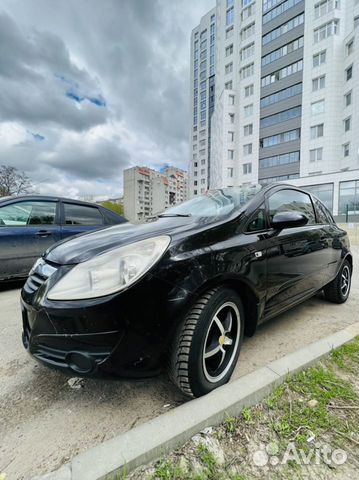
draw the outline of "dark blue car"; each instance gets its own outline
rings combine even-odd
[[[125,222],[125,218],[99,205],[65,198],[45,196],[26,196],[0,198],[0,281],[26,277],[37,258],[52,244],[73,235]]]

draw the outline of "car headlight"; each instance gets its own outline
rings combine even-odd
[[[164,253],[170,242],[170,237],[166,235],[148,239],[120,247],[97,256],[85,262],[78,264],[60,279],[48,293],[48,299],[53,300],[71,300],[95,298],[103,296],[120,291],[133,283],[146,273],[160,258]]]

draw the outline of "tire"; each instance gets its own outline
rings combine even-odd
[[[244,312],[240,296],[233,290],[226,287],[218,287],[207,291],[190,309],[179,326],[173,342],[170,357],[169,374],[171,379],[182,391],[186,395],[192,397],[199,397],[228,382],[236,365],[243,339],[244,323]]]
[[[349,262],[345,260],[338,273],[334,280],[327,285],[324,289],[324,295],[326,299],[331,302],[340,304],[345,302],[349,296],[351,284],[351,266]]]

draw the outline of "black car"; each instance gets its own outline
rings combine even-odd
[[[85,202],[58,197],[31,195],[0,198],[0,281],[21,278],[26,278],[36,259],[51,245],[70,236],[111,225],[122,223],[126,221],[123,217],[101,206]]]
[[[264,187],[254,186],[214,190],[167,210],[155,222],[139,225],[122,225],[83,235],[50,248],[34,266],[22,291],[23,343],[33,356],[45,364],[73,374],[88,376],[102,375],[137,376],[153,375],[169,364],[170,377],[189,396],[200,396],[227,382],[236,364],[244,334],[253,335],[259,324],[305,300],[322,290],[329,301],[340,303],[347,301],[350,289],[352,269],[352,257],[346,232],[337,226],[328,210],[315,196],[292,186],[283,184]]]

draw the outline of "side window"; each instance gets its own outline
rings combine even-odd
[[[65,225],[101,225],[104,223],[102,215],[97,207],[93,207],[82,205],[64,203],[65,215]]]
[[[264,204],[262,204],[257,210],[251,218],[248,224],[247,223],[246,231],[249,232],[254,232],[264,230],[267,228],[266,213]]]
[[[319,200],[315,199],[314,201],[316,210],[317,218],[317,222],[321,224],[329,224],[333,223],[332,217],[331,216],[326,208]]]
[[[271,222],[273,217],[276,213],[288,211],[296,211],[304,214],[308,219],[308,224],[315,224],[316,220],[314,211],[310,196],[304,192],[300,192],[295,190],[285,189],[277,192],[270,196],[268,200],[269,210],[269,217]]]
[[[56,202],[47,202],[36,201],[32,202],[20,202],[5,206],[0,208],[0,226],[20,226],[43,225],[52,225],[55,223],[56,209]]]

